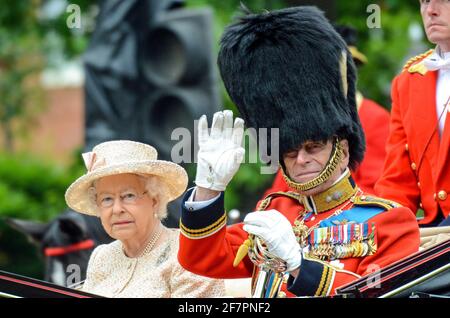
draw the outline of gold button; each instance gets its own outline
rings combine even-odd
[[[417,186],[420,188],[421,185],[419,181],[417,184]]]
[[[443,190],[442,190],[438,192],[438,198],[443,201],[446,200],[447,196],[447,192]]]
[[[422,210],[423,208],[423,204],[421,202],[419,205]]]
[[[415,171],[417,167],[415,163],[414,162],[411,164],[411,168],[414,172]]]
[[[409,149],[409,148],[408,144],[405,144],[405,149],[408,153]]]

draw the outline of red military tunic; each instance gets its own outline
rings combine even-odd
[[[386,152],[385,148],[389,132],[389,126],[390,116],[388,111],[378,104],[369,99],[363,98],[361,105],[358,110],[359,117],[364,131],[366,142],[366,151],[362,162],[353,174],[355,181],[360,187],[363,190],[370,193],[375,193],[374,188],[375,184],[382,174]]]
[[[447,218],[450,211],[450,198],[448,194],[450,190],[450,116],[447,116],[444,131],[439,139],[438,124],[436,109],[436,88],[437,72],[425,70],[422,60],[433,52],[430,51],[411,60],[405,67],[403,72],[394,79],[392,87],[392,101],[390,133],[387,144],[387,155],[383,175],[374,188],[378,195],[398,202],[416,212],[419,207],[424,209],[426,217],[418,222],[423,225],[432,222],[438,215],[440,209]]]
[[[271,201],[265,200],[266,210],[275,209],[281,212],[293,225],[295,220],[305,219],[305,225],[311,228],[317,225],[328,238],[334,238],[340,243],[341,235],[335,235],[348,224],[362,225],[366,228],[373,228],[373,242],[377,250],[371,255],[362,255],[358,257],[352,254],[332,260],[320,260],[314,257],[305,257],[302,261],[299,274],[295,280],[291,275],[288,281],[283,284],[282,289],[290,296],[326,296],[334,293],[336,288],[387,265],[417,251],[419,246],[419,233],[417,223],[414,216],[409,209],[398,206],[392,202],[360,194],[350,199],[346,197],[343,202],[337,199],[327,203],[328,199],[338,192],[349,194],[350,187],[357,189],[352,178],[346,178],[320,195],[314,197],[315,206],[325,211],[316,214],[307,212],[296,193],[270,196]],[[184,205],[192,190],[189,190],[184,199],[180,227],[181,231],[178,258],[181,265],[188,270],[197,274],[215,278],[236,278],[251,277],[254,272],[254,267],[248,256],[234,269],[233,262],[237,251],[248,235],[242,228],[243,223],[226,227],[226,214],[223,207],[224,193],[213,203],[202,209],[190,211]],[[310,241],[315,234],[313,230],[309,237]],[[347,239],[352,236],[349,229]],[[342,209],[342,213],[338,213],[337,209]],[[313,246],[313,239],[309,248]]]
[[[384,161],[386,154],[385,148],[389,132],[389,121],[390,119],[388,111],[381,106],[370,99],[365,98],[361,97],[358,101],[358,112],[365,135],[366,143],[366,151],[364,159],[356,170],[352,174],[355,181],[362,190],[369,193],[374,193],[374,185],[382,174]],[[283,178],[281,172],[278,172],[270,189],[265,192],[265,195],[275,192],[282,191],[290,191],[290,190]]]

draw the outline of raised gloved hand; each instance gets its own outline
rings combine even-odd
[[[268,249],[271,253],[285,261],[287,265],[287,272],[295,270],[301,265],[302,257],[301,249],[297,241],[293,231],[292,226],[285,216],[276,210],[270,210],[266,211],[258,211],[247,214],[244,220],[244,230],[249,233],[260,237],[266,244]]]
[[[244,131],[244,121],[240,118],[236,118],[233,126],[233,112],[228,110],[214,114],[210,135],[208,132],[208,125],[206,116],[204,114],[200,119],[198,125],[199,147],[197,169],[195,183],[197,186],[217,191],[224,191],[226,187],[238,169],[244,157],[245,151],[241,145]]]

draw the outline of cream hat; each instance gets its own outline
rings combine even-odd
[[[167,185],[169,202],[180,196],[186,189],[188,181],[188,177],[186,171],[180,166],[170,161],[157,160],[157,153],[156,149],[149,145],[137,142],[125,140],[103,142],[94,147],[92,151],[82,155],[87,169],[87,173],[79,178],[69,186],[65,194],[66,203],[71,208],[76,211],[84,214],[93,215],[97,214],[88,192],[94,181],[102,177],[126,173],[132,173],[142,175],[154,175],[160,177],[163,182]]]

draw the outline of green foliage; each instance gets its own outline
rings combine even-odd
[[[359,50],[367,56],[369,61],[367,65],[363,66],[359,69],[359,75],[358,86],[364,95],[376,101],[390,109],[390,85],[393,78],[401,69],[405,60],[410,54],[412,44],[408,34],[409,29],[412,23],[417,23],[421,26],[421,19],[418,1],[405,1],[391,0],[377,1],[366,0],[362,1],[339,1],[337,5],[337,23],[348,25],[355,27],[358,31],[359,36],[358,45]],[[381,28],[368,28],[367,24],[367,20],[371,13],[367,11],[368,5],[376,3],[381,9]]]
[[[4,143],[7,149],[12,150],[12,143],[13,133],[12,120],[19,118],[25,119],[29,113],[29,105],[25,102],[35,94],[35,89],[31,89],[26,84],[26,80],[38,72],[42,69],[42,64],[39,59],[40,53],[39,33],[33,26],[37,24],[37,19],[35,11],[36,7],[32,5],[32,1],[17,1],[11,6],[3,6],[0,15],[0,128],[0,132],[4,139]]]
[[[0,153],[0,217],[3,216],[26,219],[45,221],[49,220],[66,208],[64,197],[65,190],[76,177],[82,174],[81,169],[77,164],[69,168],[65,168],[54,163],[41,160],[26,154],[14,154]]]
[[[60,166],[53,162],[36,158],[28,154],[22,154],[0,153],[0,269],[24,275],[42,279],[44,268],[43,259],[39,251],[34,245],[30,244],[24,235],[11,228],[4,222],[6,218],[17,218],[43,222],[47,222],[56,216],[66,208],[64,197],[65,190],[76,178],[84,173],[84,167],[81,161],[79,150],[74,153],[75,162],[67,167]]]
[[[87,0],[72,0],[65,3],[68,5],[75,5],[79,7],[81,15],[81,24],[80,28],[75,28],[71,29],[66,25],[68,20],[74,12],[69,10],[68,12],[67,7],[59,14],[54,17],[50,17],[40,21],[39,29],[44,39],[49,40],[49,37],[54,37],[59,46],[57,49],[61,50],[64,56],[69,59],[78,57],[87,49],[89,38],[93,30],[92,25],[97,6],[97,1]],[[47,51],[56,49],[54,47],[46,46],[45,48]]]
[[[87,33],[82,30],[73,30],[68,28],[66,22],[69,12],[64,12],[56,17],[46,19],[42,17],[42,2],[30,0],[22,0],[18,1],[11,1],[0,9],[0,136],[4,139],[3,144],[8,151],[14,151],[13,146],[14,139],[18,134],[27,131],[23,127],[30,123],[33,118],[42,108],[40,99],[41,89],[38,84],[40,72],[53,61],[45,59],[56,48],[46,43],[58,42],[61,51],[68,57],[76,56],[82,53],[87,46]],[[95,2],[84,0],[71,1],[71,3],[79,5],[81,12],[90,12],[89,8],[94,6]],[[13,122],[18,126],[14,127]]]

